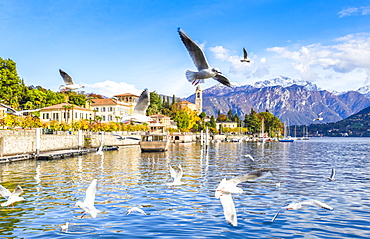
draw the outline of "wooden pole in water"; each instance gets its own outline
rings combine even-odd
[[[36,138],[35,145],[36,151],[36,155],[39,156],[40,150],[41,133],[41,128],[36,128]]]
[[[209,142],[209,131],[207,126],[206,129],[206,143],[205,141],[206,146],[206,150],[208,150]]]
[[[78,150],[81,150],[83,147],[83,137],[82,130],[78,130]]]
[[[200,135],[200,144],[202,148],[203,146],[203,139],[204,141],[203,136],[203,130],[201,130]]]

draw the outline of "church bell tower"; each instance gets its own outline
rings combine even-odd
[[[195,97],[196,110],[199,115],[202,111],[202,91],[200,86],[199,84],[196,88]]]

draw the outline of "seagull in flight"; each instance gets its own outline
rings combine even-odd
[[[144,215],[147,215],[141,208],[137,207],[133,207],[131,208],[127,211],[126,215],[128,215],[132,212],[136,211],[139,212]]]
[[[19,197],[19,195],[23,193],[23,191],[22,189],[18,184],[15,188],[13,192],[14,193],[10,193],[10,191],[2,186],[1,184],[0,187],[0,193],[7,201],[1,204],[2,207],[5,207],[11,205],[9,204],[13,205],[13,209],[14,207],[14,203],[19,201],[23,201],[26,200],[22,197]]]
[[[154,120],[146,115],[146,111],[150,103],[150,93],[148,89],[145,89],[141,94],[139,98],[135,107],[134,106],[133,114],[131,115],[123,116],[122,118],[122,122],[125,123],[133,122],[140,123],[151,122]]]
[[[313,119],[313,121],[323,121],[323,117],[320,116],[324,113],[322,112],[320,113],[319,113],[317,118]]]
[[[181,179],[183,175],[183,171],[181,166],[180,164],[176,167],[172,167],[170,164],[169,167],[171,176],[174,180],[173,183],[167,184],[170,185],[180,185],[184,183],[180,181],[182,180]]]
[[[255,161],[253,157],[249,154],[245,154],[247,155],[243,155],[248,158],[249,158],[253,161]]]
[[[74,205],[77,206],[84,210],[84,213],[81,218],[82,218],[88,213],[94,218],[96,218],[97,215],[100,211],[96,209],[94,205],[96,190],[97,183],[97,179],[94,179],[89,186],[86,191],[85,199],[83,202],[79,201]]]
[[[103,144],[101,144],[98,149],[96,153],[93,155],[102,155],[103,157],[104,153],[103,148]]]
[[[60,74],[62,77],[65,83],[65,85],[61,85],[59,88],[60,91],[73,90],[81,88],[84,88],[84,86],[80,84],[75,84],[72,78],[67,73],[60,69],[59,70]]]
[[[208,78],[212,78],[217,81],[228,87],[232,87],[230,82],[227,77],[223,75],[218,68],[211,68],[208,63],[204,53],[200,47],[182,30],[178,27],[178,32],[182,41],[189,53],[198,71],[194,71],[186,70],[186,77],[192,84],[196,85],[200,83],[204,83],[204,79]]]
[[[332,210],[334,209],[330,206],[324,203],[317,200],[311,199],[300,202],[293,202],[284,207],[281,208],[274,216],[271,221],[271,222],[275,222],[274,221],[281,211],[282,210],[284,209],[289,210],[296,210],[301,209],[303,205],[307,205],[320,207],[328,210]]]
[[[248,60],[248,54],[245,48],[243,48],[243,50],[244,58],[239,61],[244,62],[248,62],[249,64],[250,60],[249,58]]]
[[[31,112],[39,111],[40,109],[24,110],[18,111],[11,107],[4,104],[0,103],[0,105],[4,107],[5,109],[6,107],[6,109],[5,113],[10,114],[17,115],[15,116],[20,116],[24,114],[24,113]]]
[[[118,137],[115,139],[122,140],[127,140],[125,139],[134,140],[141,140],[141,139],[133,137],[128,136],[124,136],[117,134],[113,134],[111,135]]]
[[[332,168],[331,175],[330,177],[325,177],[330,181],[335,181],[335,175],[336,173],[335,168]]]
[[[223,207],[225,219],[229,223],[233,226],[237,226],[237,218],[235,206],[231,194],[234,193],[245,193],[242,189],[236,186],[238,184],[243,182],[265,177],[272,174],[268,171],[255,171],[248,174],[230,179],[230,180],[223,179],[218,186],[215,192],[215,197],[220,200]]]

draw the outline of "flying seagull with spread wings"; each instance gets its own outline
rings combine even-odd
[[[150,122],[154,120],[146,115],[146,111],[150,103],[150,93],[148,89],[145,89],[141,94],[133,111],[133,114],[131,115],[124,116],[122,117],[122,121],[123,123],[132,122],[141,123]]]
[[[245,48],[243,48],[243,50],[244,58],[239,61],[244,62],[248,62],[249,64],[250,60],[249,58],[248,60],[248,54]]]
[[[83,218],[85,214],[88,213],[94,218],[96,218],[97,215],[100,211],[96,209],[94,205],[96,190],[97,183],[97,179],[94,179],[91,183],[86,191],[85,196],[85,200],[82,202],[83,201],[79,201],[74,205],[77,206],[84,210],[84,214],[82,216]]]
[[[215,197],[220,200],[224,210],[224,214],[226,221],[230,223],[233,226],[237,226],[237,218],[235,206],[231,194],[234,193],[243,193],[244,191],[240,188],[235,185],[243,182],[257,179],[265,177],[271,175],[271,172],[267,171],[255,171],[248,174],[230,179],[230,180],[223,179],[218,186],[215,192]]]
[[[63,70],[59,69],[60,74],[62,77],[65,83],[65,85],[61,85],[59,88],[60,91],[73,90],[81,88],[84,88],[84,86],[80,84],[75,84],[71,76],[70,76],[65,72]]]
[[[208,63],[204,53],[200,47],[182,30],[178,27],[178,32],[182,41],[189,53],[198,71],[194,71],[186,70],[186,77],[192,84],[196,85],[200,83],[204,83],[204,79],[208,78],[212,78],[217,81],[228,87],[232,87],[230,82],[227,77],[222,74],[218,68],[211,68]]]
[[[1,204],[2,207],[5,207],[11,204],[12,204],[14,208],[14,203],[19,201],[23,201],[26,200],[22,197],[19,197],[19,195],[23,193],[23,192],[22,188],[18,185],[16,187],[13,192],[14,193],[10,193],[10,191],[2,186],[1,184],[0,187],[0,193],[7,201]]]

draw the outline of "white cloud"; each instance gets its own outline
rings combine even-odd
[[[348,73],[358,70],[366,73],[365,85],[370,83],[370,35],[366,33],[359,33],[357,34],[350,34],[334,40],[334,44],[325,46],[318,43],[306,46],[278,47],[268,48],[267,51],[276,53],[278,58],[285,58],[291,60],[294,68],[300,73],[301,77],[305,80],[313,81],[317,80],[323,71],[329,74],[338,73],[342,75]]]
[[[120,83],[112,81],[106,80],[106,81],[94,83],[95,84],[84,84],[85,86],[84,91],[90,93],[94,93],[103,95],[109,97],[113,97],[114,95],[128,93],[139,95],[141,94],[142,90],[140,90],[136,89],[134,85],[128,84],[124,82],[120,82]]]
[[[358,15],[366,15],[370,14],[370,6],[365,6],[361,7],[348,7],[339,12],[338,14],[340,18],[349,16]]]
[[[258,57],[252,53],[248,54],[248,58],[252,58],[250,63],[241,62],[242,56],[236,55],[231,55],[229,50],[221,46],[217,46],[215,47],[211,47],[210,50],[214,55],[215,58],[224,61],[231,63],[229,73],[237,75],[240,74],[244,75],[246,78],[255,77],[260,78],[268,74],[269,74],[269,70],[270,66],[266,63],[266,58],[262,58],[258,60]]]

